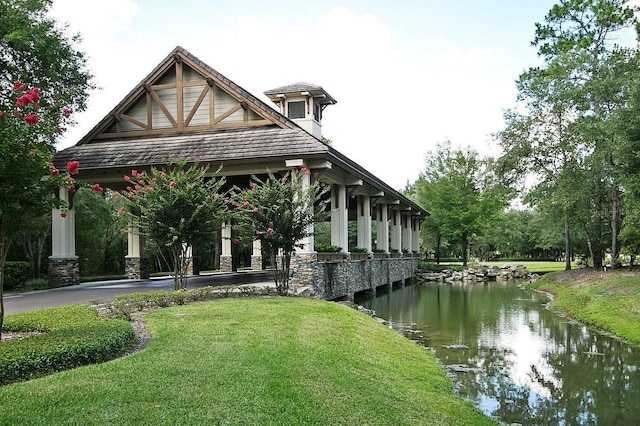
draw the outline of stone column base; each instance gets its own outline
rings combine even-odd
[[[251,270],[257,271],[262,270],[262,256],[256,256],[252,255],[251,258]]]
[[[290,269],[293,271],[290,282],[292,285],[313,287],[316,283],[316,278],[318,271],[318,256],[317,252],[296,252],[291,259]]]
[[[78,256],[66,258],[59,258],[49,257],[48,280],[51,286],[58,287],[74,285],[78,284],[80,278],[79,263]]]
[[[128,279],[147,279],[150,277],[148,265],[148,258],[144,257],[131,257],[127,256],[125,259],[125,273]]]
[[[218,269],[222,272],[232,272],[233,270],[232,260],[232,256],[226,255],[221,255],[220,258],[220,269]]]

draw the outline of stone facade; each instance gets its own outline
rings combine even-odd
[[[252,255],[251,258],[251,270],[255,271],[259,271],[263,269],[262,266],[262,256],[260,255]]]
[[[218,269],[222,272],[232,272],[233,268],[232,256],[226,255],[221,255],[220,258],[220,269]]]
[[[352,300],[355,293],[368,290],[373,291],[378,287],[391,285],[397,282],[401,282],[412,277],[420,262],[420,257],[401,258],[392,258],[322,262],[317,263],[317,271],[314,285],[320,297],[329,300],[344,298]]]
[[[297,252],[291,256],[290,270],[293,272],[290,281],[290,285],[295,286],[314,286],[315,293],[319,292],[316,286],[316,278],[318,271],[318,262],[317,260],[318,256],[316,252],[299,253]]]
[[[144,257],[131,257],[127,256],[125,259],[125,273],[128,279],[148,279],[150,275],[149,272],[148,262],[148,258]]]
[[[56,258],[50,257],[49,259],[48,278],[51,285],[57,287],[75,285],[79,283],[80,276],[79,265],[79,261],[77,256],[67,258]]]

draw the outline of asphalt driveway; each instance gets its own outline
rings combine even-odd
[[[47,290],[34,291],[22,293],[8,293],[4,295],[5,314],[9,314],[42,309],[51,307],[81,303],[104,303],[112,300],[118,295],[136,292],[145,292],[155,290],[173,291],[173,281],[169,278],[159,278],[147,280],[116,280],[85,283],[73,286]],[[214,286],[260,284],[274,286],[270,271],[244,271],[232,273],[216,273],[208,275],[188,277],[187,288],[195,288],[207,286]]]

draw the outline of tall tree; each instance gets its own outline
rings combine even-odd
[[[543,67],[531,69],[521,75],[518,82],[520,99],[528,101],[528,114],[520,122],[529,134],[521,138],[523,147],[529,143],[528,150],[518,152],[513,145],[514,133],[509,131],[516,126],[516,122],[507,120],[507,131],[501,134],[501,140],[508,156],[515,157],[523,153],[545,173],[542,180],[546,188],[553,191],[565,212],[566,251],[569,252],[570,217],[578,217],[572,209],[579,208],[585,234],[589,241],[594,268],[602,267],[605,248],[610,246],[615,265],[620,218],[620,186],[614,149],[621,136],[620,126],[614,113],[627,102],[632,76],[637,70],[634,51],[616,44],[616,38],[627,37],[632,38],[636,22],[634,14],[636,8],[629,5],[627,0],[562,0],[545,15],[545,22],[536,24],[535,38],[532,43],[545,63]],[[577,189],[586,196],[581,204],[576,204],[572,198]],[[547,130],[553,119],[555,131]],[[605,241],[610,236],[610,245]],[[565,182],[559,186],[560,178]],[[544,149],[536,149],[536,144]]]
[[[470,241],[476,236],[488,232],[508,203],[511,193],[510,188],[503,185],[495,177],[492,160],[480,158],[477,152],[469,148],[452,150],[450,142],[438,145],[436,151],[428,154],[425,163],[425,168],[415,185],[416,201],[431,212],[430,220],[438,221],[437,232],[446,239],[459,241],[463,265],[467,267]]]

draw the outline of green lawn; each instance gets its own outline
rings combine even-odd
[[[640,277],[639,273],[622,270],[604,272],[588,270],[575,270],[546,276],[533,283],[530,287],[551,293],[555,296],[551,308],[565,313],[574,318],[591,325],[614,334],[636,344],[640,344]]]
[[[523,265],[527,268],[530,273],[543,274],[551,272],[564,271],[565,269],[565,261],[558,262],[548,261],[516,261],[512,262],[502,261],[498,261],[496,262],[481,262],[482,265],[501,267],[506,264],[515,265]]]
[[[214,425],[479,425],[495,423],[481,414],[469,403],[453,395],[451,383],[431,353],[363,314],[339,304],[303,298],[232,298],[158,310],[146,315],[146,322],[153,338],[149,346],[139,353],[107,363],[83,367],[27,382],[0,387],[0,425],[45,425],[68,424],[97,425]]]

